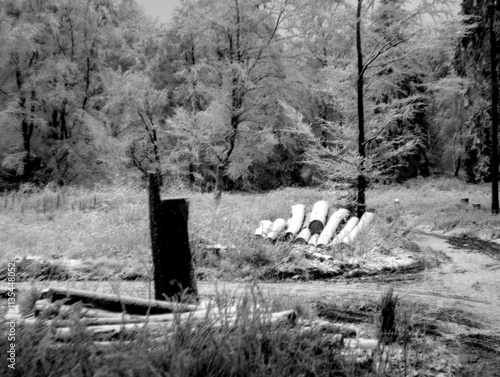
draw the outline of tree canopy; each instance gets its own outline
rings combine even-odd
[[[213,190],[218,198],[225,189],[268,189],[286,185],[307,185],[312,183],[355,182],[361,175],[367,185],[376,180],[400,182],[414,176],[446,171],[472,181],[491,180],[490,80],[492,67],[484,60],[490,46],[487,1],[476,7],[464,0],[462,13],[473,18],[451,15],[446,1],[422,2],[411,8],[402,0],[361,1],[357,4],[328,0],[182,0],[169,25],[160,25],[145,15],[135,0],[0,0],[0,149],[0,185],[5,189],[23,182],[67,184],[122,179],[144,179],[150,169],[160,172],[165,184],[182,183],[198,189]],[[492,17],[495,32],[499,29],[496,10]]]

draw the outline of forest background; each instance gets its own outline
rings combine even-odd
[[[362,167],[369,184],[373,182],[400,182],[419,175],[450,174],[471,182],[492,182],[491,68],[488,23],[492,18],[495,33],[500,29],[499,5],[494,2],[465,0],[459,3],[462,12],[456,14],[457,1],[407,2],[400,0],[360,1],[360,18],[354,2],[323,0],[182,0],[167,25],[148,17],[135,0],[0,0],[0,190],[11,190],[23,185],[91,185],[97,182],[120,183],[142,181],[150,169],[160,172],[165,185],[181,185],[203,191],[215,191],[217,197],[225,190],[266,190],[280,187],[346,183],[354,185]],[[356,45],[358,19],[364,58],[364,157],[359,154],[357,98],[358,72]],[[488,5],[494,7],[493,17],[488,17]]]

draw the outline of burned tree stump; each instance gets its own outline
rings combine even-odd
[[[188,202],[186,198],[160,199],[160,177],[155,173],[149,172],[149,197],[150,225],[154,276],[155,300],[164,300],[168,298],[178,301],[186,299],[192,300],[197,298],[197,288],[194,276],[194,271],[189,243],[188,228],[188,217],[189,211]]]

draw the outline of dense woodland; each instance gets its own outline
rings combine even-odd
[[[500,37],[500,2],[481,0],[463,0],[460,15],[455,14],[456,3],[443,0],[410,5],[403,0],[360,1],[322,0],[183,0],[167,26],[147,17],[134,0],[0,0],[0,189],[14,189],[21,183],[67,185],[142,179],[150,169],[161,173],[165,185],[175,184],[220,193],[224,190],[263,190],[289,185],[356,181],[360,174],[369,182],[401,182],[413,176],[443,173],[458,176],[472,183],[495,179],[491,161],[493,143],[492,80],[497,78],[496,40]],[[363,123],[364,137],[359,139],[359,125]]]

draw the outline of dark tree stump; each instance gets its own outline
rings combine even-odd
[[[185,300],[191,301],[197,299],[197,289],[189,244],[188,227],[188,216],[189,212],[188,201],[184,198],[166,199],[162,200],[160,196],[160,182],[157,174],[149,172],[149,199],[150,223],[154,276],[155,300],[172,299],[176,301]]]

